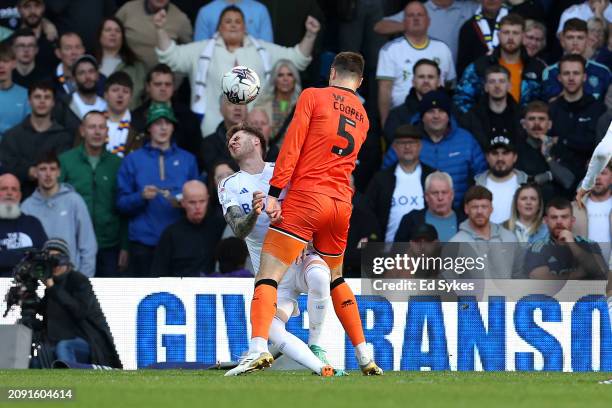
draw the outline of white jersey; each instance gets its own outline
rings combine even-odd
[[[263,172],[258,174],[251,174],[241,171],[233,174],[220,182],[218,188],[219,200],[222,206],[224,216],[229,208],[229,207],[238,206],[244,215],[249,214],[252,210],[252,202],[253,194],[256,190],[267,194],[269,187],[269,183],[274,171],[274,163],[265,163]],[[260,256],[264,239],[268,229],[270,222],[269,218],[265,212],[262,212],[251,232],[245,239],[251,259],[255,273],[259,272]],[[279,198],[281,202],[286,192],[284,189]]]
[[[269,190],[269,183],[274,171],[274,163],[266,163],[263,172],[258,174],[251,174],[241,171],[233,174],[220,182],[218,188],[219,199],[225,215],[230,207],[238,206],[244,216],[252,211],[252,202],[253,192],[258,191],[265,193]],[[321,267],[317,261],[324,262],[318,255],[309,253],[301,264],[292,264],[279,284],[278,289],[278,307],[286,312],[290,316],[299,316],[299,308],[297,302],[299,294],[308,292],[307,275],[311,268]],[[251,232],[245,239],[255,273],[259,272],[261,250],[270,222],[269,217],[263,212],[258,217],[256,223]],[[279,201],[282,201],[287,192],[285,188],[280,194]]]
[[[594,151],[588,167],[588,169],[582,183],[582,188],[587,190],[593,187],[596,178],[603,170],[611,159],[612,157],[612,125],[611,123],[605,136],[597,146]]]
[[[376,78],[380,80],[392,80],[391,99],[392,108],[403,104],[412,87],[413,73],[413,66],[421,59],[429,59],[434,61],[438,64],[441,71],[440,81],[442,85],[446,82],[452,81],[456,79],[456,74],[452,54],[448,46],[441,41],[430,38],[425,46],[421,48],[415,48],[404,35],[385,44],[379,53],[376,75]]]

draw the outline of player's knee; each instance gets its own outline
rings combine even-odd
[[[280,298],[277,301],[277,309],[275,317],[282,322],[286,323],[293,314],[294,314],[296,305],[294,301],[290,299]]]
[[[330,294],[330,280],[331,278],[329,269],[320,265],[316,265],[309,268],[307,273],[308,295],[314,297],[312,298],[320,299],[328,297]]]

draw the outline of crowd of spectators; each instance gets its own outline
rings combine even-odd
[[[403,242],[430,238],[444,242],[516,242],[532,244],[524,261],[531,271],[519,277],[542,278],[558,277],[597,278],[598,261],[572,271],[564,265],[548,265],[546,255],[560,242],[576,241],[585,253],[596,246],[607,261],[612,233],[612,166],[602,173],[582,206],[571,203],[595,146],[602,139],[612,119],[612,5],[609,0],[350,0],[344,1],[302,0],[294,2],[275,0],[0,0],[0,276],[7,276],[28,247],[41,248],[47,237],[62,238],[68,246],[73,266],[88,277],[217,276],[246,276],[250,265],[243,241],[233,237],[223,218],[216,186],[238,169],[227,148],[226,133],[233,126],[246,121],[260,130],[266,142],[266,161],[276,160],[301,90],[311,86],[326,86],[330,63],[337,51],[361,51],[367,63],[360,95],[372,124],[352,178],[355,191],[345,264],[349,276],[358,276],[360,252],[365,242]],[[235,65],[245,65],[256,71],[263,82],[259,97],[249,105],[232,105],[221,93],[221,76]],[[576,252],[560,260],[569,264],[585,254]]]

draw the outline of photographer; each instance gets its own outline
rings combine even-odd
[[[99,303],[88,278],[73,268],[70,262],[70,255],[67,243],[63,239],[53,238],[44,243],[43,251],[47,251],[51,257],[52,270],[51,277],[43,280],[45,287],[45,293],[37,312],[43,316],[43,322],[42,326],[47,347],[54,351],[57,360],[61,360],[69,365],[73,363],[102,365],[117,368],[123,368],[116,350],[111,332]],[[41,361],[33,356],[32,367],[41,367]]]

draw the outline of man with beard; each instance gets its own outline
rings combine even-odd
[[[389,146],[393,141],[395,131],[400,125],[412,123],[415,115],[419,113],[419,104],[423,96],[427,93],[440,88],[440,78],[441,72],[439,66],[435,61],[428,59],[420,59],[414,66],[413,70],[412,87],[404,102],[390,111],[387,119],[384,125],[384,137]]]
[[[467,113],[482,95],[485,81],[485,72],[490,65],[502,65],[510,72],[510,92],[515,102],[523,106],[532,101],[540,98],[542,73],[546,65],[541,60],[529,57],[527,53],[522,46],[522,39],[525,23],[523,18],[515,14],[509,14],[500,21],[499,36],[499,46],[489,55],[484,55],[467,66],[457,86],[456,92],[453,100],[458,109]]]
[[[98,63],[94,56],[86,54],[77,58],[72,67],[72,72],[76,85],[77,89],[75,93],[60,96],[54,114],[56,120],[74,134],[78,128],[83,117],[91,111],[106,111],[107,107],[106,101],[98,96],[96,92],[97,86],[100,76],[98,69]]]
[[[47,239],[43,226],[37,218],[29,215],[23,214],[20,209],[21,193],[19,180],[12,174],[8,173],[0,176],[0,277],[8,277],[12,276],[12,269],[24,256],[27,250],[34,248],[41,249]]]
[[[610,253],[610,245],[612,233],[612,220],[611,216],[612,212],[612,192],[610,189],[612,182],[612,162],[609,162],[602,172],[597,176],[593,187],[583,201],[584,206],[579,207],[574,201],[573,206],[573,211],[576,219],[573,229],[574,234],[583,236],[594,242],[599,243],[606,260]]]
[[[504,136],[514,143],[517,143],[520,132],[520,116],[519,107],[509,93],[511,85],[510,73],[505,67],[498,65],[492,65],[485,71],[485,83],[484,88],[485,94],[475,106],[465,115],[459,121],[462,127],[469,130],[484,150],[488,147],[489,141],[496,136]]]
[[[32,110],[31,115],[27,116],[21,123],[7,131],[0,144],[0,160],[5,168],[17,176],[21,183],[24,197],[28,197],[36,187],[36,174],[35,163],[41,151],[48,151],[52,150],[59,153],[70,149],[73,143],[73,136],[64,128],[53,120],[51,114],[55,104],[54,99],[54,89],[50,83],[43,82],[33,84],[28,91],[28,100]]]
[[[491,215],[490,220],[495,223],[500,224],[510,218],[512,202],[511,198],[522,183],[527,181],[527,174],[514,168],[517,158],[516,150],[512,142],[506,136],[497,136],[491,139],[486,155],[486,158],[490,169],[478,175],[475,178],[476,184],[486,187],[493,195],[493,211]]]
[[[37,66],[45,70],[45,73],[50,76],[52,71],[52,67],[58,62],[54,52],[55,47],[53,43],[57,35],[55,26],[44,18],[45,12],[45,5],[43,0],[20,0],[17,4],[17,9],[21,18],[21,29],[29,29],[34,33],[38,47],[38,51],[35,62]],[[52,34],[48,29],[52,28]]]
[[[517,273],[520,263],[518,259],[517,247],[513,245],[500,245],[500,243],[517,243],[517,237],[510,231],[495,223],[491,222],[490,218],[493,211],[492,201],[493,197],[491,192],[485,187],[477,185],[469,188],[464,198],[464,212],[468,218],[459,225],[459,231],[449,241],[457,244],[446,247],[443,252],[457,250],[457,256],[468,257],[475,257],[487,254],[484,274],[491,277],[508,279]],[[459,277],[464,278],[483,278],[482,272],[473,272],[468,270]],[[458,275],[453,271],[447,271],[448,274],[457,279]],[[471,243],[466,246],[462,243]]]
[[[220,239],[226,224],[212,217],[207,217],[209,202],[209,195],[207,187],[201,182],[197,180],[191,180],[184,184],[182,190],[181,206],[185,211],[185,216],[165,229],[156,248],[151,271],[151,275],[155,277],[161,276],[178,277],[198,277],[214,273],[214,254],[216,245]]]
[[[560,157],[567,157],[566,149],[564,145],[557,143],[558,138],[551,135],[552,123],[549,113],[549,106],[545,102],[535,101],[528,104],[524,117],[520,122],[526,136],[525,142],[517,144],[518,159],[515,167],[525,172],[540,186],[545,203],[555,196],[571,196],[570,190],[575,181],[575,176]]]
[[[587,80],[585,59],[581,55],[569,54],[563,56],[559,64],[560,71],[559,80],[563,87],[562,95],[550,104],[550,116],[553,122],[552,134],[559,136],[559,143],[566,147],[567,153],[562,159],[571,166],[570,168],[578,181],[584,176],[587,163],[596,146],[596,139],[595,128],[599,117],[605,113],[606,109],[605,105],[586,93],[584,87]]]
[[[548,203],[546,207],[544,220],[550,230],[550,239],[537,241],[528,250],[525,259],[525,271],[531,279],[562,280],[598,279],[605,279],[607,275],[607,268],[598,245],[584,237],[572,233],[575,221],[571,204],[567,199],[555,198]]]

